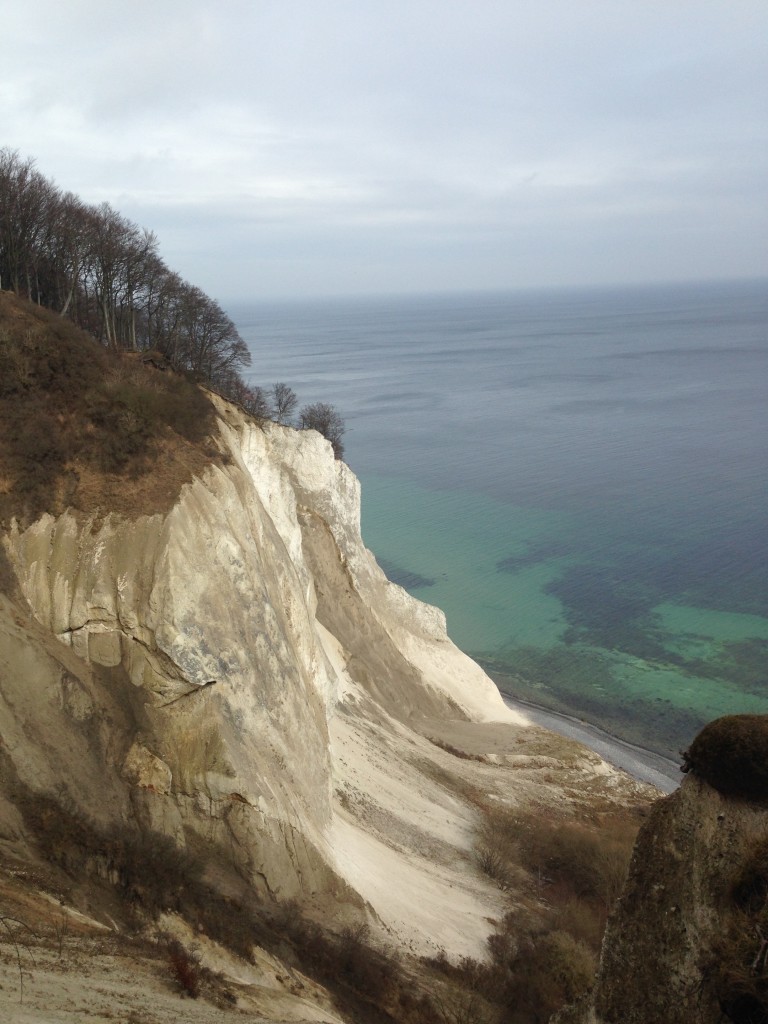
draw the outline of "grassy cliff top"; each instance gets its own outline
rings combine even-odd
[[[47,511],[57,515],[68,507],[87,513],[137,515],[165,511],[173,504],[182,485],[208,463],[220,457],[209,439],[215,423],[213,407],[203,391],[184,377],[144,362],[139,354],[107,350],[70,321],[6,292],[0,292],[0,525],[7,527],[14,516],[26,524]]]

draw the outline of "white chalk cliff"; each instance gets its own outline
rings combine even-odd
[[[216,852],[223,888],[236,878],[268,899],[292,899],[340,914],[363,914],[385,935],[414,951],[480,955],[498,905],[498,893],[469,860],[475,816],[472,805],[439,779],[455,759],[427,738],[461,729],[464,748],[474,744],[485,760],[461,763],[471,783],[499,799],[551,788],[555,758],[527,753],[519,737],[534,730],[506,708],[490,679],[448,640],[443,615],[388,581],[360,539],[360,484],[319,434],[256,422],[217,398],[219,459],[185,487],[168,513],[129,519],[110,514],[45,516],[23,530],[15,525],[2,539],[23,602],[0,598],[0,713],[3,755],[22,784],[38,792],[59,793],[102,826],[122,820]],[[557,780],[557,799],[576,803],[591,785],[623,801],[633,785],[581,748]],[[11,799],[0,799],[0,842],[23,844],[24,828]]]

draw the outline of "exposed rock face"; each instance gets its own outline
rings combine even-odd
[[[350,892],[339,872],[330,826],[337,775],[330,725],[346,703],[368,700],[380,720],[430,714],[514,721],[485,674],[448,641],[442,613],[417,602],[385,578],[359,537],[359,482],[319,435],[267,424],[263,429],[221,401],[219,442],[229,459],[225,468],[213,466],[187,486],[169,514],[134,519],[45,516],[23,532],[15,528],[4,540],[5,552],[37,624],[27,624],[4,602],[2,647],[4,747],[21,781],[35,790],[68,789],[68,798],[104,824],[135,816],[139,824],[183,839],[191,833],[220,848],[249,883],[279,897]],[[19,826],[7,807],[6,836]],[[52,747],[51,736],[62,738],[63,754]]]
[[[745,978],[765,973],[760,953],[763,944],[755,912],[763,915],[766,891],[764,854],[754,889],[761,902],[758,908],[739,907],[738,883],[768,838],[768,810],[765,806],[724,796],[692,774],[676,793],[656,803],[638,838],[626,888],[607,926],[593,1007],[562,1013],[561,1024],[716,1024],[730,1020],[743,1023],[768,1019],[751,1001],[745,1002],[727,978],[732,967],[742,970]],[[742,964],[730,963],[729,933],[737,928],[746,958]]]
[[[14,527],[3,539],[3,551],[23,600],[0,599],[0,767],[0,843],[24,844],[24,825],[11,798],[14,786],[56,797],[102,828],[116,825],[165,834],[181,847],[205,851],[212,881],[228,892],[249,892],[333,911],[334,918],[365,914],[385,936],[419,952],[480,956],[500,903],[493,883],[477,871],[470,858],[477,812],[442,781],[455,758],[426,739],[450,719],[482,757],[462,770],[477,789],[512,801],[526,786],[530,799],[579,806],[582,800],[647,800],[648,793],[569,740],[559,741],[569,764],[553,786],[554,758],[523,757],[514,745],[529,723],[509,711],[483,671],[449,642],[442,613],[417,601],[386,579],[360,538],[359,483],[318,434],[267,424],[261,427],[232,406],[217,399],[218,444],[224,457],[186,485],[169,513],[133,518],[76,514],[46,515],[24,530]]]

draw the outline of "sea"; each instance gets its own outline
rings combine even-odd
[[[768,712],[768,281],[652,286],[239,303],[228,308],[253,356],[248,381],[266,387],[281,380],[295,389],[301,404],[329,401],[346,420],[345,459],[362,482],[362,536],[389,578],[445,612],[452,641],[481,663],[504,692],[592,723],[649,750],[676,757],[705,723],[723,714]]]

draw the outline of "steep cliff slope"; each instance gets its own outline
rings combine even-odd
[[[97,474],[78,466],[78,504],[10,523],[1,541],[4,594],[0,596],[0,853],[23,862],[45,853],[65,868],[80,859],[98,877],[127,879],[131,857],[156,843],[147,871],[161,871],[163,858],[193,856],[202,867],[204,884],[235,907],[299,904],[303,912],[334,927],[365,922],[373,937],[416,956],[446,950],[450,957],[485,956],[485,942],[502,910],[497,885],[478,870],[473,850],[479,817],[478,798],[519,806],[602,809],[646,802],[650,794],[576,744],[557,740],[508,711],[486,675],[448,640],[442,613],[415,600],[385,578],[361,540],[359,482],[318,434],[255,421],[217,396],[209,396],[216,412],[204,459],[189,457],[166,495],[158,478],[145,515],[134,507],[152,488],[150,469],[122,483],[119,503],[99,491]]]
[[[109,739],[126,747],[105,758],[117,778],[128,782],[123,801],[106,801],[102,813],[124,817],[128,791],[139,789],[145,825],[181,835],[185,827],[210,835],[212,819],[218,821],[218,842],[230,849],[251,882],[283,896],[326,888],[336,860],[329,838],[333,789],[331,717],[340,700],[375,699],[379,719],[388,711],[403,719],[453,708],[473,717],[512,719],[488,679],[447,641],[439,613],[420,605],[386,581],[360,543],[358,482],[320,436],[267,424],[261,428],[221,404],[221,438],[230,465],[212,466],[187,486],[169,514],[131,519],[85,516],[68,511],[58,518],[46,515],[25,530],[11,529],[4,544],[22,594],[40,624],[87,664],[114,678],[99,705],[119,694],[128,718]],[[80,723],[95,717],[84,696]]]

